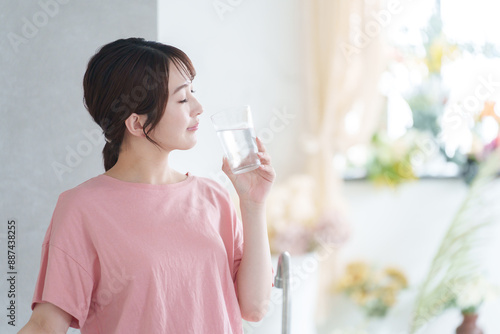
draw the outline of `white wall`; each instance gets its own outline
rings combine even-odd
[[[298,0],[258,1],[224,1],[203,0],[185,1],[179,0],[169,1],[159,0],[158,13],[158,38],[160,42],[173,45],[185,51],[192,60],[198,74],[194,82],[197,96],[204,107],[205,112],[201,117],[201,127],[198,134],[200,139],[196,147],[188,152],[179,152],[172,164],[182,170],[190,170],[197,174],[212,177],[222,182],[227,179],[220,173],[222,151],[209,117],[221,107],[246,104],[251,106],[254,117],[256,131],[266,143],[278,175],[278,181],[290,174],[301,170],[303,162],[297,152],[298,134],[304,119],[304,79],[300,12]],[[295,115],[295,119],[276,120],[278,113]],[[225,11],[219,11],[213,6],[226,4]]]

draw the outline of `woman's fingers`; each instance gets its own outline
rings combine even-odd
[[[230,168],[228,160],[225,156],[223,156],[223,160],[222,169],[228,176],[232,174],[231,168]]]
[[[269,154],[267,152],[264,145],[261,140],[257,137],[256,136],[256,141],[258,149],[258,153],[257,153],[261,161],[261,163],[266,164],[270,164],[271,160],[271,158]]]
[[[259,138],[257,137],[256,136],[256,140],[258,151],[261,152],[266,152],[266,150],[263,144]]]
[[[259,171],[261,172],[261,176],[268,181],[272,183],[275,178],[275,171],[273,167],[269,164],[263,164],[259,166]]]
[[[271,160],[270,155],[266,153],[262,152],[258,152],[257,154],[260,159],[261,163],[264,164],[270,164]]]

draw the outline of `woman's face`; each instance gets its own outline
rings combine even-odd
[[[167,151],[171,151],[175,149],[185,150],[191,148],[195,145],[197,140],[196,135],[199,121],[198,117],[203,111],[202,107],[193,94],[193,89],[192,82],[179,71],[176,66],[170,63],[169,68],[169,80],[168,85],[169,95],[166,109],[159,123],[151,133],[151,137],[163,148]]]

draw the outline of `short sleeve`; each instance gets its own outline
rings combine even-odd
[[[73,317],[70,326],[76,328],[81,328],[87,319],[93,286],[93,280],[89,274],[73,259],[67,254],[56,246],[47,243],[42,246],[42,253],[39,276],[36,285],[31,307],[33,309],[36,303],[50,302],[68,313]]]
[[[59,198],[42,245],[40,268],[31,305],[32,310],[36,303],[42,303],[49,302],[64,310],[73,317],[70,326],[76,328],[81,328],[88,317],[89,313],[91,298],[94,286],[94,281],[91,268],[95,255],[90,246],[89,238],[85,231],[83,219],[74,200],[69,196],[63,196],[64,192]]]

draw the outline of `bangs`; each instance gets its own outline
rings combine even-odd
[[[184,59],[176,57],[172,57],[170,60],[172,61],[175,66],[183,76],[187,78],[192,82],[196,75],[196,72],[189,58]]]

